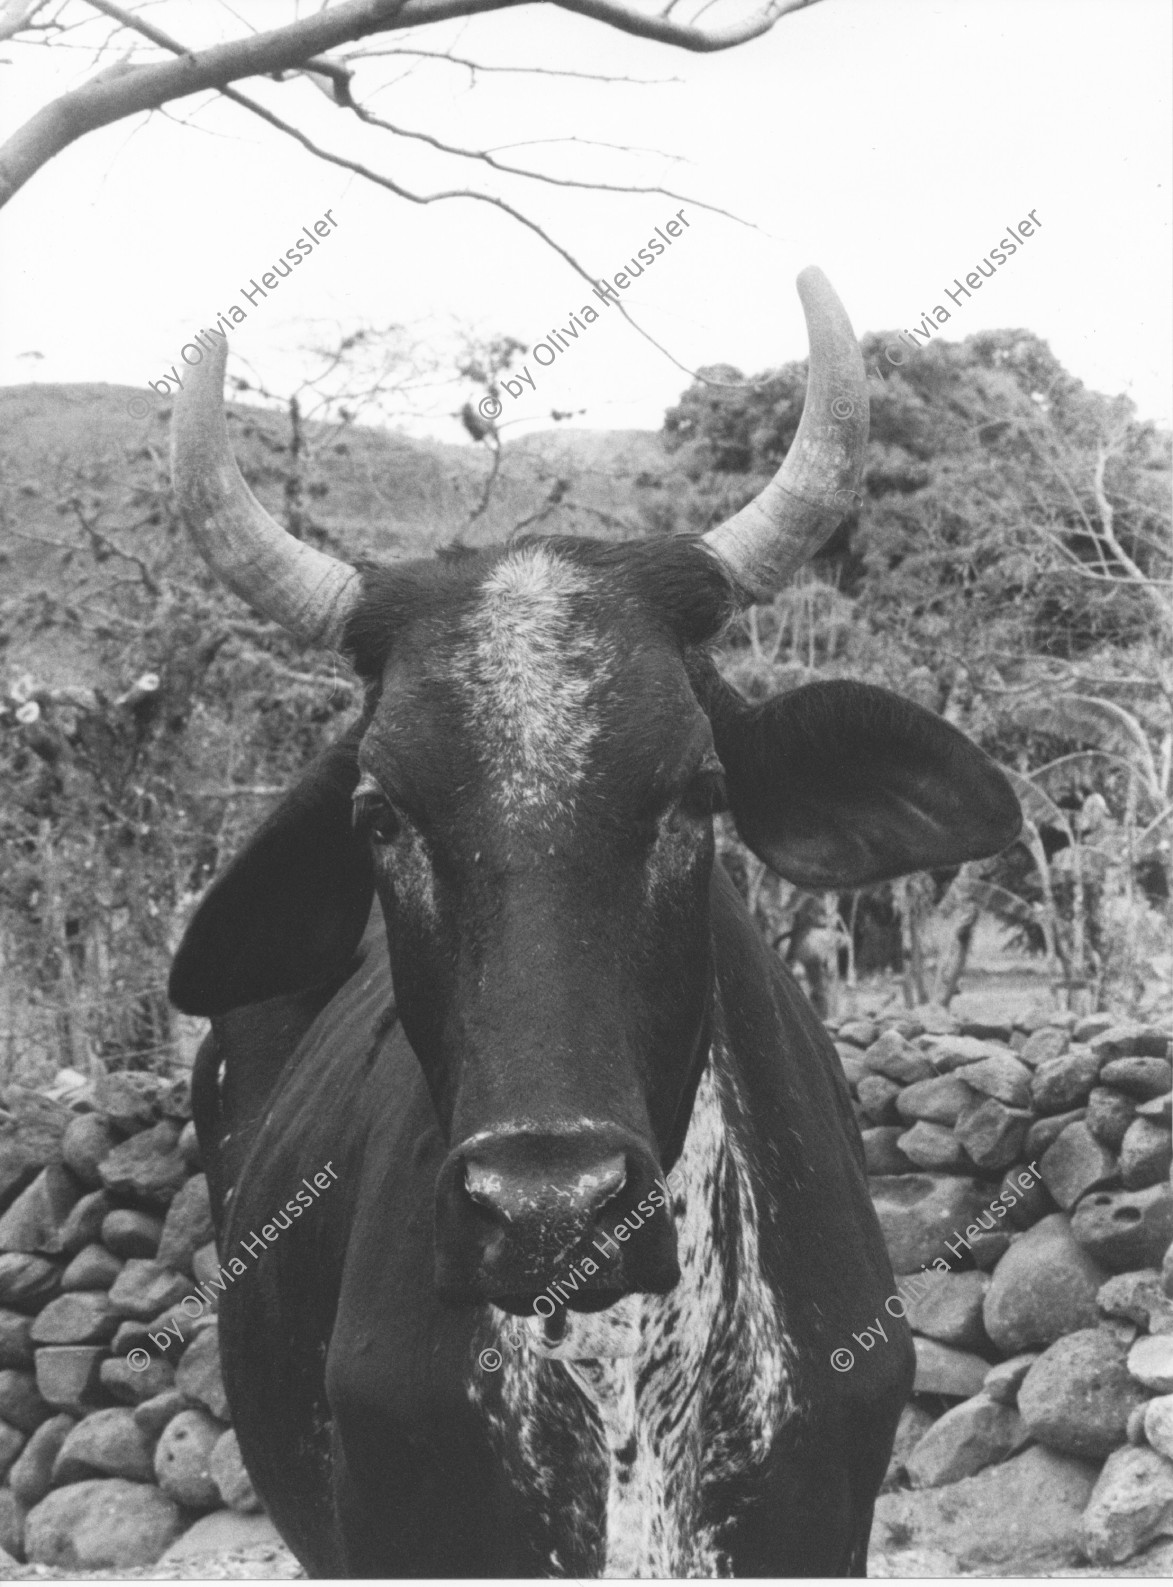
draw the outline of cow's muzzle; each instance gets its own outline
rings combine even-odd
[[[531,1314],[540,1295],[548,1298],[539,1308],[544,1315],[550,1302],[583,1311],[596,1310],[631,1292],[667,1293],[680,1278],[669,1195],[653,1154],[633,1136],[607,1126],[582,1126],[572,1131],[494,1130],[473,1137],[450,1152],[438,1179],[436,1209],[436,1285],[443,1298],[464,1302],[490,1300],[510,1311]]]

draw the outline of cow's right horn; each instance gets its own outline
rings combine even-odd
[[[772,597],[795,571],[815,553],[846,514],[861,501],[858,491],[868,437],[869,407],[863,358],[844,308],[822,271],[812,266],[800,272],[797,284],[808,326],[810,354],[807,392],[799,428],[777,476],[731,519],[704,534],[703,542],[718,556],[731,575],[745,605]]]
[[[260,505],[241,476],[228,441],[222,388],[228,345],[224,339],[192,370],[175,401],[172,428],[172,479],[180,513],[193,541],[217,577],[258,612],[272,619],[304,643],[340,649],[344,624],[358,593],[361,577],[353,567],[293,538]]]

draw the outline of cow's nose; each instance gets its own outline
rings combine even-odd
[[[531,1165],[505,1166],[477,1157],[465,1158],[465,1188],[469,1198],[506,1224],[536,1216],[576,1218],[595,1214],[622,1189],[628,1178],[625,1157],[617,1152],[596,1162],[577,1165],[555,1178]]]
[[[634,1288],[664,1293],[678,1279],[674,1229],[656,1155],[638,1135],[615,1126],[585,1123],[575,1128],[538,1130],[525,1127],[498,1127],[467,1139],[449,1154],[436,1185],[436,1280],[440,1292],[451,1299],[487,1299],[528,1312],[535,1297],[554,1284],[554,1294],[588,1310]]]

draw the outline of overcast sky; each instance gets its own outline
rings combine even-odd
[[[1143,415],[1170,423],[1170,9],[1166,0],[822,0],[736,50],[701,56],[643,42],[549,6],[533,5],[383,40],[503,64],[677,80],[656,86],[493,73],[477,80],[452,65],[374,61],[356,84],[381,116],[475,148],[531,143],[498,156],[600,181],[669,187],[684,197],[579,191],[459,169],[427,147],[361,128],[305,79],[237,85],[322,143],[421,191],[463,184],[507,196],[596,274],[612,275],[682,206],[690,226],[625,295],[632,316],[685,367],[730,361],[749,373],[806,353],[793,276],[808,262],[822,265],[845,301],[857,330],[915,326],[936,303],[950,308],[950,341],[987,327],[1026,327],[1046,338],[1065,365],[1095,389],[1129,392]],[[206,94],[87,136],[47,165],[0,215],[0,382],[104,380],[142,387],[179,363],[179,348],[234,303],[249,309],[232,345],[277,390],[307,366],[299,349],[364,324],[404,323],[438,350],[455,322],[535,343],[590,298],[571,268],[532,233],[483,203],[414,205],[311,156],[243,110]],[[527,360],[536,385],[505,408],[519,429],[548,426],[550,408],[586,410],[576,424],[655,428],[689,378],[610,309],[546,368]],[[43,50],[0,45],[0,136],[94,70],[81,33]],[[292,19],[291,0],[257,0],[224,8],[214,0],[166,0],[143,13],[193,47]],[[250,308],[239,293],[329,210],[337,227],[268,298]],[[1031,211],[1042,228],[961,307],[942,295]],[[437,417],[431,432],[458,440],[459,426]],[[583,138],[651,153],[591,150]]]

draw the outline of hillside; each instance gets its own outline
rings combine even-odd
[[[92,591],[132,572],[125,560],[106,553],[81,524],[85,514],[100,534],[151,564],[159,555],[160,533],[168,533],[167,572],[183,580],[198,577],[193,552],[156,515],[166,472],[170,403],[120,385],[26,385],[0,389],[0,559],[5,597],[16,597],[23,613],[9,611],[0,642],[4,674],[30,672],[47,688],[95,682],[85,673],[97,656],[72,625],[59,626],[50,612]],[[505,444],[486,507],[478,513],[493,466],[485,447],[411,439],[389,431],[354,425],[338,436],[333,426],[306,425],[309,456],[306,492],[317,541],[342,555],[415,555],[457,539],[476,545],[503,538],[521,527],[584,534],[639,533],[639,501],[666,466],[659,436],[647,432],[550,431]],[[264,504],[280,517],[290,455],[288,418],[280,412],[234,404],[229,408],[232,439],[243,473]],[[49,598],[51,606],[28,607],[36,591]],[[146,417],[133,416],[149,401]]]

